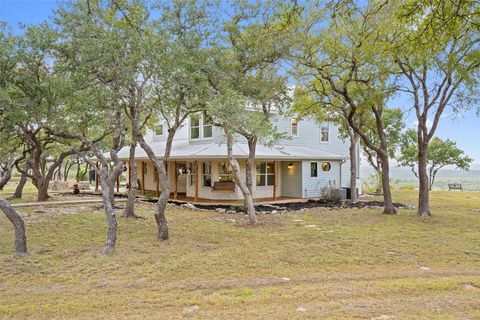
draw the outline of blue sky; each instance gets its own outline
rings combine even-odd
[[[442,119],[436,133],[441,139],[449,138],[457,142],[457,145],[467,153],[470,157],[474,158],[474,163],[480,164],[480,142],[476,140],[480,138],[480,117],[476,117],[475,110],[471,111],[460,116],[454,117],[446,113]],[[0,0],[0,20],[6,21],[15,33],[21,32],[17,24],[21,23],[32,24],[40,22],[46,19],[53,14],[53,10],[57,5],[57,1],[53,0]],[[403,101],[400,97],[392,101],[392,107],[400,107],[409,105],[409,101]],[[406,116],[407,127],[413,127],[414,125],[414,115]]]

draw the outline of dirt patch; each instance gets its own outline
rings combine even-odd
[[[307,201],[277,204],[267,204],[255,205],[255,209],[257,213],[274,214],[284,213],[292,211],[298,211],[317,208],[334,209],[352,209],[375,208],[383,208],[383,201],[365,200],[359,201],[358,203],[354,204],[347,202],[336,203],[319,200],[309,200]],[[172,200],[168,202],[174,205],[187,207],[192,209],[196,209],[214,211],[221,213],[230,213],[234,214],[239,213],[246,213],[245,207],[241,205],[218,205],[188,204]],[[394,203],[395,208],[413,209],[411,206],[401,203]]]

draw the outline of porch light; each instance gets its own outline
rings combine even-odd
[[[294,166],[292,162],[291,161],[288,165],[288,169],[293,169]]]

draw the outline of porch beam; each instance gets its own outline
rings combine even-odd
[[[195,170],[195,196],[194,201],[196,202],[198,201],[199,183],[199,174],[198,165],[198,161],[196,161],[194,162]]]
[[[177,163],[178,162],[174,161],[174,173],[173,177],[174,189],[174,199],[177,199],[178,191],[178,186],[177,188],[178,183],[177,178],[178,180],[177,171]]]
[[[143,161],[141,161],[141,187],[142,195],[145,195],[145,166],[145,162]]]
[[[274,202],[276,200],[277,184],[277,161],[275,161],[273,162],[274,166],[274,172],[273,179],[274,177],[273,194],[273,198]]]

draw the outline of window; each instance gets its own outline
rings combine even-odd
[[[321,142],[328,142],[329,140],[329,123],[327,122],[325,122],[321,124],[320,133],[320,138]]]
[[[219,177],[219,181],[233,181],[232,171],[231,170],[226,162],[222,162],[218,164]]]
[[[203,119],[203,138],[211,138],[212,136],[213,121],[212,118],[205,113],[204,112]]]
[[[273,186],[274,184],[274,163],[270,162],[261,162],[256,164],[256,185],[259,186]]]
[[[331,166],[330,162],[323,162],[321,168],[322,166],[322,170],[325,171],[329,171],[331,170]]]
[[[291,136],[297,136],[298,134],[298,120],[296,118],[292,118],[291,121]]]
[[[193,115],[191,116],[190,125],[190,138],[193,139],[199,139],[200,137],[200,116],[198,115]]]
[[[159,124],[154,127],[154,132],[155,136],[162,136],[163,134],[163,125],[161,124]]]
[[[202,168],[203,182],[203,186],[206,187],[211,187],[211,163],[209,162],[205,162],[203,163],[202,164]]]
[[[213,119],[204,112],[203,114],[196,114],[191,116],[190,121],[190,139],[207,139],[213,137]]]
[[[187,165],[188,178],[189,182],[189,186],[193,186],[195,183],[195,163],[189,162]]]
[[[318,171],[317,162],[311,162],[311,177],[317,177],[318,175]]]

